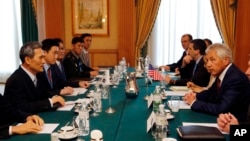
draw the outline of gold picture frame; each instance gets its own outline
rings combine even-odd
[[[109,34],[109,29],[108,24],[109,26],[108,15],[108,0],[72,0],[72,12],[73,30],[73,34],[76,35],[80,35],[84,33],[89,33],[93,35],[94,36],[108,36]]]

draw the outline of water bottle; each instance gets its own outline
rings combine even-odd
[[[157,134],[157,138],[162,139],[167,137],[168,127],[167,114],[164,110],[164,105],[162,104],[159,105],[159,110],[156,114],[156,124]]]
[[[162,77],[160,81],[161,89],[165,89],[166,87],[164,79],[165,79],[165,70],[163,66],[161,69],[161,77]]]
[[[89,124],[89,111],[87,107],[87,104],[84,102],[83,102],[81,107],[79,111],[79,116],[78,114],[79,118],[79,125],[78,123],[79,127],[79,135],[81,136],[85,136],[89,135],[89,129],[90,131]]]
[[[159,106],[162,102],[161,95],[160,96],[160,91],[161,89],[159,85],[158,84],[155,88],[155,90],[153,94],[153,110],[156,114],[157,111],[159,111]]]

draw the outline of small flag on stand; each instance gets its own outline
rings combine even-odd
[[[149,76],[154,80],[162,80],[162,78],[161,73],[157,70],[156,70],[152,67],[149,67],[148,74],[148,76]],[[151,65],[152,66],[151,63],[149,66]]]

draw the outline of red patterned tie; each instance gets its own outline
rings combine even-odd
[[[221,81],[218,76],[216,79],[216,86],[218,92],[219,90],[221,85]]]
[[[47,74],[48,80],[52,88],[52,81],[51,68],[49,67],[47,71]]]

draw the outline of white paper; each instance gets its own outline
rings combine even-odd
[[[188,92],[184,91],[165,91],[165,94],[168,96],[183,96]]]
[[[66,104],[62,107],[57,108],[57,111],[71,111],[71,109],[76,105],[72,104]]]
[[[196,125],[204,126],[211,127],[215,127],[217,128],[222,132],[220,133],[227,134],[229,133],[223,132],[221,131],[218,126],[217,123],[200,123],[186,122],[181,123],[184,125],[182,126]]]
[[[179,110],[180,109],[191,109],[191,106],[186,103],[182,100],[180,100]],[[171,100],[168,101],[168,106],[171,107],[170,102],[171,104]]]
[[[184,91],[188,92],[189,90],[190,89],[186,86],[171,86],[170,89],[174,91]]]
[[[152,111],[148,119],[147,120],[147,132],[151,129],[154,123],[155,123],[156,117],[155,113]]]
[[[99,72],[103,72],[107,70],[109,70],[109,68],[101,68],[100,67]]]
[[[53,132],[57,127],[59,124],[57,123],[48,123],[44,124],[42,131],[41,131],[37,134],[49,134]]]
[[[51,133],[56,129],[59,124],[57,123],[48,123],[44,124],[41,131],[37,133],[40,134],[46,134]],[[18,123],[17,126],[19,126],[25,123]]]
[[[74,91],[73,94],[69,95],[65,95],[68,96],[77,96],[78,92],[79,94],[83,94],[88,90],[84,88],[73,88]]]

